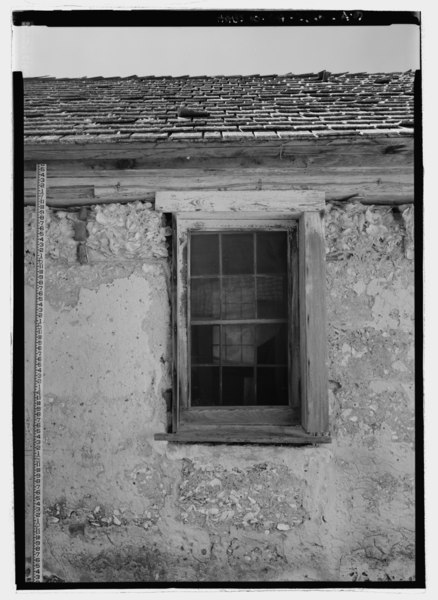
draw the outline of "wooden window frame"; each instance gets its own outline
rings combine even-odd
[[[314,444],[331,441],[328,424],[328,395],[325,291],[324,193],[319,191],[288,191],[219,192],[156,192],[156,210],[172,214],[172,338],[173,372],[172,433],[156,433],[154,439],[188,443]],[[298,252],[290,252],[288,259],[297,261],[288,274],[288,286],[292,286],[291,303],[289,310],[289,328],[299,328],[289,332],[289,340],[299,338],[299,352],[289,364],[294,368],[299,364],[299,372],[291,377],[291,381],[296,381],[301,407],[301,421],[299,425],[290,423],[287,414],[291,407],[189,407],[189,330],[188,267],[189,263],[188,242],[190,232],[235,230],[244,231],[286,230],[290,232],[298,228]],[[298,318],[290,318],[294,310]]]

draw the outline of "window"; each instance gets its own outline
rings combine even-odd
[[[251,410],[236,410],[239,406],[265,408],[264,424],[275,422],[287,423],[299,422],[297,376],[293,372],[299,356],[289,356],[289,325],[297,322],[297,302],[293,300],[295,292],[288,277],[288,264],[295,262],[296,244],[296,225],[290,221],[287,229],[262,229],[248,230],[248,225],[234,221],[232,231],[215,231],[210,228],[206,231],[189,230],[188,245],[189,258],[188,293],[189,407],[235,407],[229,415],[223,410],[216,411],[216,424],[228,420],[245,424],[259,424],[260,417]],[[291,338],[291,353],[296,345]]]
[[[325,285],[324,246],[321,210],[324,204],[321,192],[227,192],[157,193],[156,209],[173,214],[173,366],[172,433],[156,434],[155,438],[184,442],[311,443],[329,441],[328,428],[324,289]]]

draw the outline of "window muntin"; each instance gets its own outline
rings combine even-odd
[[[292,372],[288,350],[290,334],[290,300],[291,290],[288,284],[288,269],[290,250],[287,231],[227,231],[223,232],[191,232],[189,236],[189,287],[190,323],[189,327],[190,391],[189,407],[249,406],[288,406],[291,401],[289,380]]]

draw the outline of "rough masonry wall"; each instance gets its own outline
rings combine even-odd
[[[177,581],[381,581],[414,579],[414,400],[413,271],[412,208],[366,207],[356,203],[326,206],[327,276],[331,444],[312,447],[235,445],[179,445],[153,441],[154,433],[166,430],[170,382],[169,229],[149,203],[95,206],[88,216],[88,264],[78,264],[74,229],[77,213],[48,210],[44,352],[44,563],[46,576],[70,582]],[[29,462],[31,453],[35,210],[25,209],[26,268],[26,449]],[[28,510],[27,533],[30,542],[30,514]]]

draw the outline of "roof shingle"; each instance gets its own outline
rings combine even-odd
[[[395,133],[411,134],[413,125],[413,71],[404,73],[352,74],[330,74],[327,81],[320,80],[317,75],[224,76],[96,78],[58,79],[49,77],[24,79],[24,125],[25,141],[47,143],[57,140],[65,143],[111,141],[182,139],[245,139],[250,138],[273,139],[309,136],[382,134]],[[209,116],[190,119],[179,119],[176,112],[182,103],[208,112]]]

